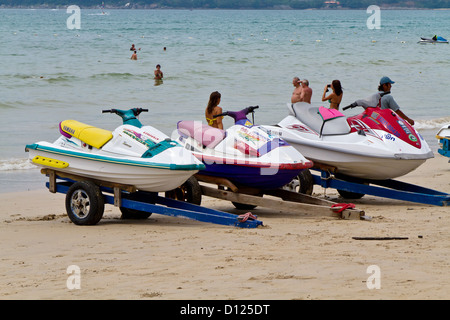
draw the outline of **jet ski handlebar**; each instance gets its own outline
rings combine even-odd
[[[347,106],[343,107],[343,110],[347,110],[347,109],[356,107],[359,105],[355,102]]]
[[[137,116],[142,112],[148,112],[148,109],[138,108],[134,108],[127,110],[113,109],[103,110],[102,113],[114,113],[121,117],[124,125],[126,124],[135,126],[139,128],[142,127],[142,123],[137,119]]]
[[[126,110],[112,109],[102,110],[102,113],[108,113],[123,114],[130,111],[130,110],[133,112],[134,116],[138,116],[141,112],[148,112],[148,109],[138,108],[133,108],[129,110]]]
[[[241,120],[246,118],[247,114],[252,113],[253,113],[255,109],[259,108],[259,106],[250,106],[248,107],[236,112],[231,111],[227,111],[223,113],[216,115],[213,116],[213,118],[216,118],[222,116],[228,116],[232,117],[235,121]]]

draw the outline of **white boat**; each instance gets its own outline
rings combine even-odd
[[[112,132],[72,120],[66,120],[60,123],[60,131],[62,135],[53,143],[42,141],[27,145],[25,150],[29,152],[29,157],[35,165],[88,178],[122,184],[135,186],[139,190],[153,192],[169,191],[178,187],[205,166],[188,151],[160,131],[150,126],[142,126],[136,118],[130,115],[130,110],[136,117],[143,109],[133,109],[126,111],[111,109],[103,112],[112,112],[125,116],[124,123]],[[137,112],[131,110],[141,110]]]
[[[414,170],[428,159],[434,157],[433,153],[424,139],[416,130],[394,112],[389,109],[382,110],[378,108],[366,108],[362,114],[347,118],[340,112],[304,103],[297,103],[292,105],[288,103],[289,115],[276,125],[272,126],[264,126],[272,134],[277,135],[296,148],[306,158],[313,161],[316,165],[323,164],[337,168],[337,174],[369,180],[385,180],[402,176]],[[320,112],[333,112],[333,117],[328,117]]]

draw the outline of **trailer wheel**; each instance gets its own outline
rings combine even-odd
[[[361,199],[365,194],[358,193],[347,191],[337,189],[337,190],[341,197],[345,198],[346,199]]]
[[[236,202],[231,201],[235,208],[241,210],[252,210],[256,208],[258,206],[256,205],[248,204]],[[263,195],[262,193],[258,191],[257,192],[250,190],[244,188],[246,187],[238,186],[239,188],[239,192],[245,193],[246,194],[255,196],[259,197],[263,197]],[[230,189],[226,188],[226,190],[232,191]]]
[[[104,199],[99,187],[90,181],[80,181],[74,183],[69,189],[66,195],[66,199],[65,203],[66,207],[66,211],[71,221],[77,225],[96,225],[101,219],[104,212]]]
[[[195,177],[191,176],[185,183],[176,189],[165,192],[165,197],[177,200],[182,201],[188,202],[196,205],[200,205],[201,203],[202,194],[200,185]]]
[[[312,175],[309,169],[305,169],[300,172],[290,183],[283,187],[284,189],[295,192],[302,193],[300,194],[312,195],[313,192],[314,182]]]
[[[256,208],[257,206],[258,205],[253,205],[240,203],[236,202],[232,202],[233,206],[234,205],[236,209],[243,210],[252,210]]]
[[[121,215],[121,219],[126,219],[143,220],[148,218],[153,214],[145,211],[143,211],[122,207],[120,207]]]
[[[360,193],[342,190],[337,189],[338,193],[344,198],[347,199],[360,199],[365,195],[364,193]],[[363,184],[368,185],[368,183],[360,180],[359,179],[341,175],[337,174],[336,173],[336,178],[346,181],[350,182],[354,182]]]
[[[143,220],[149,218],[152,214],[151,212],[128,208],[124,207],[120,207],[121,215],[121,219]],[[143,201],[141,200],[146,194],[142,192],[141,192],[139,193],[132,193],[128,195],[128,199],[130,200]],[[146,202],[153,203],[155,202],[148,200],[148,197],[146,197]]]

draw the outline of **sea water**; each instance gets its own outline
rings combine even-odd
[[[376,92],[380,78],[386,75],[395,81],[392,94],[404,113],[416,121],[416,127],[436,152],[437,147],[436,132],[439,127],[450,121],[450,46],[446,44],[417,44],[421,36],[430,37],[436,34],[450,39],[450,10],[380,10],[377,29],[371,23],[372,13],[362,10],[111,10],[106,11],[81,9],[74,26],[74,11],[62,9],[1,9],[0,14],[0,151],[0,192],[19,191],[44,187],[45,178],[28,161],[25,145],[40,141],[55,141],[59,135],[58,125],[61,120],[72,119],[110,130],[121,124],[121,119],[112,114],[102,114],[101,110],[111,108],[127,109],[133,107],[149,108],[149,112],[139,116],[142,123],[154,126],[170,136],[179,119],[204,120],[204,111],[211,92],[218,90],[222,95],[221,105],[224,110],[236,111],[251,105],[259,105],[254,121],[259,124],[275,124],[285,117],[293,89],[292,78],[308,79],[313,92],[312,104],[320,104],[324,86],[338,78],[345,89],[341,107]],[[163,82],[152,79],[156,64],[160,64],[165,76]],[[136,45],[138,60],[131,60],[131,43]],[[354,109],[343,112],[350,116],[362,111]],[[232,124],[231,119],[224,118],[225,127]]]

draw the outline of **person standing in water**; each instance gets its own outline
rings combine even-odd
[[[301,100],[302,89],[301,82],[299,78],[300,77],[294,77],[292,81],[292,83],[295,88],[292,94],[291,100],[291,104],[292,103],[300,102]]]
[[[214,118],[214,115],[217,115],[222,113],[222,109],[219,105],[221,100],[221,94],[217,91],[210,93],[210,98],[207,107],[205,111],[205,117],[209,126],[223,130],[223,126],[222,119],[224,117],[220,117]]]
[[[306,79],[304,79],[300,81],[302,87],[302,91],[300,97],[300,102],[305,102],[311,104],[312,90],[309,86],[309,81]]]
[[[154,79],[157,80],[162,80],[163,76],[163,72],[161,70],[160,71],[161,67],[158,63],[156,66],[156,70],[154,70]]]

